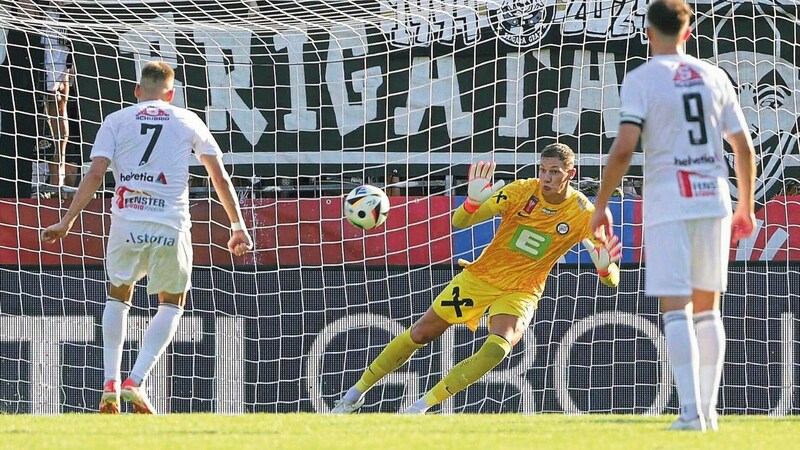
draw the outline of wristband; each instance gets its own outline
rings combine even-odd
[[[232,231],[244,231],[244,227],[242,226],[241,222],[232,222],[230,227]]]
[[[480,207],[480,205],[474,205],[468,201],[465,201],[463,205],[464,210],[468,213],[471,214],[478,210]]]

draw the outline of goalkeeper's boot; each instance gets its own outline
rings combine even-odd
[[[422,415],[426,414],[428,408],[427,407],[423,409],[416,407],[413,405],[405,409],[402,413],[402,414],[407,415]]]
[[[359,409],[363,405],[365,401],[364,396],[358,400],[354,402],[350,402],[343,399],[337,401],[334,407],[331,411],[331,414],[349,414],[353,413]]]
[[[122,399],[132,403],[134,409],[134,413],[139,414],[156,414],[155,409],[148,399],[146,394],[141,386],[139,386],[129,378],[122,383],[121,394]]]
[[[110,380],[105,383],[99,406],[99,412],[103,414],[119,414],[119,408],[120,396],[118,388],[118,382],[115,380]]]
[[[699,416],[695,416],[694,418],[686,418],[680,415],[677,420],[671,424],[668,430],[687,431],[697,431],[704,432],[706,429],[706,423],[704,418]]]

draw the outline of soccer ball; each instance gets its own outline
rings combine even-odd
[[[344,216],[350,223],[359,228],[367,230],[375,228],[383,224],[387,217],[390,207],[390,203],[386,194],[380,189],[374,186],[368,185],[362,185],[352,190],[347,196],[344,203]]]

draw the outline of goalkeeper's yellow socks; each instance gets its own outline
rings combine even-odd
[[[425,408],[421,412],[441,402],[472,384],[499,364],[511,351],[512,345],[500,335],[490,334],[479,350],[473,355],[458,364],[419,401],[408,410],[421,407],[424,401]]]
[[[399,368],[407,362],[415,351],[425,345],[423,344],[418,344],[411,339],[410,328],[394,338],[383,350],[370,365],[359,380],[344,396],[344,400],[350,402],[354,402],[358,400],[374,385],[383,377]]]

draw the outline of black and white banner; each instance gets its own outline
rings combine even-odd
[[[68,0],[58,3],[65,25],[56,31],[73,44],[85,156],[104,116],[134,101],[133,90],[142,61],[161,59],[176,67],[177,104],[199,112],[227,153],[225,161],[247,165],[259,175],[341,173],[343,166],[382,176],[388,165],[399,165],[411,176],[470,161],[474,154],[492,153],[497,163],[518,166],[532,164],[535,151],[555,139],[575,147],[585,174],[593,177],[619,126],[619,87],[626,73],[646,61],[648,48],[643,26],[647,1],[454,0],[437,10],[426,0],[360,0],[330,4],[320,1],[141,1],[137,0],[88,2]],[[797,4],[791,0],[760,1],[696,0],[693,38],[687,44],[687,52],[721,66],[733,79],[759,155],[758,200],[766,200],[785,189],[784,179],[799,178],[798,125],[800,114]],[[0,14],[0,69],[19,48],[5,45],[7,30],[16,27],[35,33],[56,26],[48,22],[25,22]],[[11,113],[17,108],[0,96],[3,131],[10,140],[32,117]]]

